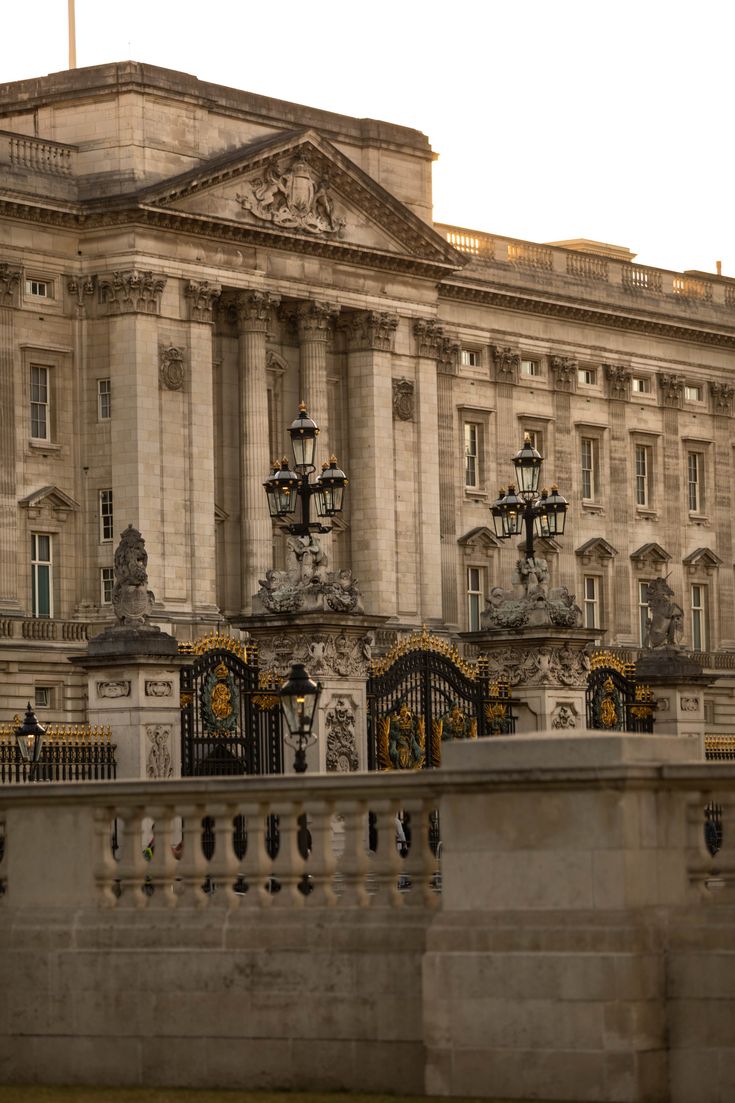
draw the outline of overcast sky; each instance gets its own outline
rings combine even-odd
[[[77,60],[79,67],[131,59],[187,72],[205,80],[355,116],[368,116],[414,127],[426,133],[440,158],[433,169],[436,220],[539,242],[584,237],[631,247],[640,262],[666,268],[715,270],[715,260],[723,261],[723,274],[735,276],[735,222],[733,218],[733,92],[732,59],[735,7],[730,0],[618,0],[613,4],[592,0],[442,0],[298,0],[253,3],[248,0],[125,0],[118,4],[76,0]],[[67,0],[35,0],[19,4],[4,3],[0,83],[67,69]]]

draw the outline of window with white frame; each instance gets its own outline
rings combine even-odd
[[[648,621],[649,617],[648,600],[648,592],[649,580],[638,580],[638,599],[639,643],[641,647],[645,646],[648,634]]]
[[[581,496],[583,500],[594,501],[597,495],[599,450],[597,439],[592,437],[582,437],[580,441]]]
[[[641,376],[634,376],[632,379],[632,392],[635,394],[647,394],[651,393],[651,382],[649,377]]]
[[[644,507],[650,507],[652,499],[652,450],[649,445],[635,444],[635,501],[637,506]]]
[[[597,373],[595,368],[589,367],[582,367],[578,369],[578,383],[582,385],[591,386],[595,385],[597,381]]]
[[[113,509],[113,494],[112,489],[107,488],[99,491],[99,515],[100,541],[105,542],[113,540],[114,532]]]
[[[109,420],[111,417],[111,380],[108,378],[97,379],[98,415],[98,420]]]
[[[50,281],[34,278],[27,278],[25,281],[25,294],[33,297],[46,299],[53,297],[53,285]]]
[[[467,593],[468,631],[479,631],[481,626],[480,620],[484,605],[484,568],[471,567],[467,569]]]
[[[704,456],[701,452],[688,451],[687,456],[687,485],[688,509],[690,513],[702,513],[704,509]]]
[[[48,367],[31,364],[30,369],[30,408],[31,438],[39,440],[50,440],[50,371]]]
[[[52,538],[50,534],[38,533],[31,533],[31,562],[32,616],[38,618],[49,618],[53,616],[53,577]]]
[[[544,450],[544,435],[542,430],[529,428],[522,426],[522,433],[524,438],[527,436],[533,448],[534,448],[543,456],[545,455]]]
[[[461,350],[460,361],[462,366],[476,367],[480,366],[480,352],[477,350],[462,348]]]
[[[601,580],[599,576],[587,575],[583,578],[584,609],[584,624],[586,628],[597,628],[601,626],[600,612],[601,598]]]
[[[108,605],[112,603],[112,599],[114,583],[114,567],[104,567],[100,569],[100,600],[102,605]]]
[[[705,651],[707,647],[707,587],[701,584],[692,584],[691,589],[692,648],[695,651]]]
[[[686,401],[695,402],[703,402],[703,389],[701,385],[687,384],[684,388],[684,397]]]
[[[466,488],[476,489],[480,487],[480,458],[481,426],[478,422],[464,422],[464,453],[465,457],[464,480]]]
[[[520,368],[521,375],[528,377],[537,377],[541,375],[541,371],[539,361],[532,359],[521,359]]]

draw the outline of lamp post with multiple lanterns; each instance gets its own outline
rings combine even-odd
[[[30,764],[30,780],[33,780],[40,757],[43,740],[47,729],[40,724],[29,701],[24,719],[21,725],[14,732],[17,747],[21,758],[24,763]]]
[[[336,457],[332,456],[329,463],[323,463],[321,473],[314,482],[310,482],[310,475],[316,470],[314,460],[319,427],[308,415],[305,405],[301,403],[298,416],[289,427],[295,466],[291,471],[287,457],[274,464],[272,474],[264,484],[271,517],[285,520],[295,513],[297,502],[301,501],[301,520],[286,525],[289,534],[300,536],[309,536],[314,533],[329,533],[332,526],[324,523],[341,512],[343,508],[344,492],[349,480],[337,464]],[[312,520],[312,498],[314,503],[318,520]]]
[[[563,535],[565,526],[568,503],[560,494],[557,486],[553,483],[550,494],[545,488],[538,492],[543,459],[527,433],[523,445],[513,458],[518,489],[512,483],[490,507],[496,536],[502,539],[508,539],[520,535],[525,527],[525,559],[531,561],[534,557],[534,535],[543,538],[551,538]]]

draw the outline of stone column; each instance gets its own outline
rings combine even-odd
[[[439,425],[439,379],[445,378],[437,371],[436,357],[418,355],[416,367],[416,428],[418,443],[414,475],[418,482],[419,606],[421,623],[442,621],[442,557],[440,496],[438,490],[445,465],[440,463],[440,451],[438,447]]]
[[[661,531],[666,533],[666,549],[671,555],[671,575],[670,584],[674,590],[682,591],[682,565],[684,527],[682,523],[682,507],[686,512],[686,486],[682,492],[682,476],[681,445],[679,425],[679,411],[683,404],[684,376],[662,373],[659,377],[660,395],[662,407],[663,447],[663,497],[661,513]]]
[[[212,443],[215,430],[213,380],[213,307],[222,290],[206,282],[189,281],[184,290],[189,309],[190,329],[191,385],[189,395],[190,410],[189,414],[191,450],[190,485],[191,593],[193,612],[210,620],[217,613],[214,499],[215,452]]]
[[[331,450],[329,427],[329,400],[327,378],[327,346],[331,335],[333,323],[339,312],[339,307],[329,303],[307,301],[297,304],[296,313],[300,351],[300,398],[306,405],[308,413],[321,429],[317,442],[318,456],[328,460]]]
[[[266,364],[266,339],[271,310],[279,304],[279,298],[267,292],[245,291],[238,296],[240,384],[240,418],[241,440],[240,465],[241,552],[241,611],[244,616],[250,614],[252,598],[258,590],[258,581],[272,562],[272,528],[263,483],[270,471],[273,458],[269,454]]]
[[[626,423],[626,403],[629,398],[631,371],[618,365],[604,365],[609,403],[608,409],[610,430],[610,455],[615,457],[615,470],[614,485],[611,477],[609,492],[608,506],[611,525],[607,534],[625,531],[635,513],[632,489],[634,485],[629,473],[628,437]],[[631,636],[637,642],[635,634],[637,627],[631,620],[631,565],[628,556],[616,556],[612,563],[612,590],[609,596],[609,610],[614,609],[618,636]],[[612,618],[608,615],[608,624]]]
[[[18,612],[20,608],[18,590],[18,495],[16,485],[16,410],[14,390],[13,303],[20,278],[20,270],[10,268],[8,264],[0,264],[0,611],[5,612]]]
[[[363,593],[366,611],[394,617],[397,610],[393,434],[392,413],[392,346],[398,318],[390,314],[367,311],[352,315],[347,324],[350,434],[351,553],[352,569]]]
[[[417,352],[420,361],[425,358],[433,360],[437,366],[436,399],[436,420],[438,439],[438,456],[455,457],[454,424],[455,416],[452,377],[457,374],[459,345],[445,336],[442,327],[432,320],[420,320],[414,323]],[[438,492],[441,574],[441,617],[448,626],[459,624],[459,611],[457,585],[456,477],[453,463],[437,463],[436,469]],[[426,596],[422,585],[422,599]]]

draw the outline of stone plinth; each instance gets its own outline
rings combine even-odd
[[[672,647],[648,650],[641,656],[636,664],[636,678],[651,687],[656,702],[655,731],[657,735],[694,738],[698,741],[699,757],[704,758],[704,688],[716,681],[716,676],[704,673],[700,663],[690,655]]]
[[[585,649],[599,639],[600,631],[591,629],[546,626],[501,629],[488,629],[474,633],[463,633],[461,637],[476,647],[477,654],[487,658],[491,677],[507,682],[519,703],[517,707],[517,732],[553,731],[584,728],[586,724],[585,693],[590,663]]]
[[[248,618],[242,623],[258,646],[260,667],[275,671],[278,677],[285,679],[293,662],[303,662],[309,675],[323,685],[314,727],[318,742],[307,751],[308,771],[350,772],[367,769],[367,721],[365,684],[371,659],[375,632],[389,618],[363,615],[342,615],[316,612],[266,615]],[[286,753],[286,765],[290,769],[292,756]]]
[[[152,627],[132,628],[120,626],[110,629],[90,642],[87,654],[73,658],[75,665],[83,667],[87,675],[87,715],[89,724],[110,724],[116,749],[117,778],[168,778],[181,776],[180,721],[180,667],[191,658],[178,655],[177,642],[173,637]]]

